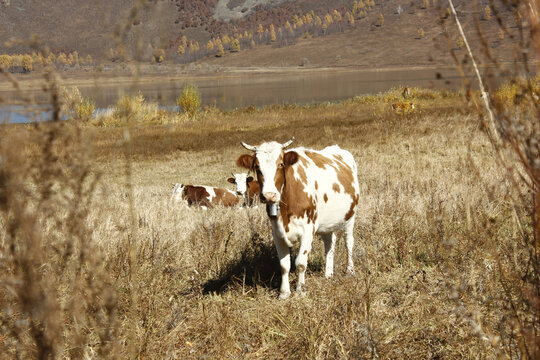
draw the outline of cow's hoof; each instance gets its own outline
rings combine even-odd
[[[291,293],[289,292],[285,293],[280,293],[279,298],[280,300],[284,300],[290,297]]]

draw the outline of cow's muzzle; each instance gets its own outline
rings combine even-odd
[[[266,203],[277,203],[279,199],[279,194],[272,192],[266,192],[268,193],[261,194],[261,202]]]

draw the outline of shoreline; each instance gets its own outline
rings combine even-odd
[[[64,71],[54,71],[62,86],[75,86],[80,87],[121,85],[138,83],[139,84],[148,84],[158,81],[163,83],[175,81],[225,79],[247,76],[284,76],[304,74],[318,74],[327,72],[336,73],[359,72],[365,73],[374,72],[410,71],[445,69],[455,69],[455,66],[447,64],[439,65],[418,65],[388,66],[376,68],[371,68],[364,66],[323,67],[223,67],[216,71],[188,70],[180,66],[155,66],[151,68],[146,65],[135,65],[127,71],[119,68],[105,71],[74,70]],[[46,71],[37,71],[27,74],[4,74],[9,80],[0,82],[0,92],[13,93],[19,91],[33,91],[42,90],[45,82]]]

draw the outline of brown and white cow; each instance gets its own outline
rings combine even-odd
[[[233,192],[227,189],[219,188],[208,186],[185,185],[177,183],[173,185],[171,200],[180,201],[185,200],[189,206],[197,205],[206,208],[217,205],[230,206],[236,206],[240,201],[242,199]]]
[[[245,206],[253,206],[256,202],[258,196],[259,198],[260,189],[258,181],[253,178],[252,176],[248,176],[248,174],[242,173],[232,174],[232,177],[228,178],[228,182],[235,184],[236,188],[235,189],[237,195],[243,197],[245,201]]]
[[[273,142],[267,142],[257,146],[252,146],[242,143],[245,148],[254,152],[253,155],[240,155],[236,165],[255,170],[261,189],[261,201],[267,203],[267,211],[271,222],[274,241],[280,261],[282,280],[280,291],[280,298],[287,298],[290,294],[289,275],[291,263],[289,249],[295,242],[300,241],[300,249],[295,262],[298,273],[297,292],[302,293],[305,283],[305,273],[314,235],[319,233],[324,241],[326,257],[325,276],[330,278],[333,274],[333,263],[335,244],[335,231],[343,229],[345,233],[348,256],[347,271],[354,274],[353,255],[353,231],[356,207],[359,199],[359,187],[357,177],[357,167],[352,154],[336,145],[327,147],[319,151],[300,147],[286,151],[284,149],[292,143],[294,138],[284,144]],[[276,215],[272,216],[275,204],[280,205]]]

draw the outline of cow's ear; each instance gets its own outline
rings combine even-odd
[[[285,166],[289,166],[293,165],[298,161],[299,155],[294,151],[289,151],[284,154],[283,161]]]
[[[252,176],[247,177],[247,181],[246,179],[247,183],[248,183],[252,182],[254,179]]]
[[[231,177],[232,178],[228,178],[227,181],[233,184],[235,184],[235,179]]]
[[[253,164],[254,160],[254,155],[244,154],[237,159],[236,164],[237,166],[249,169],[252,169]]]

